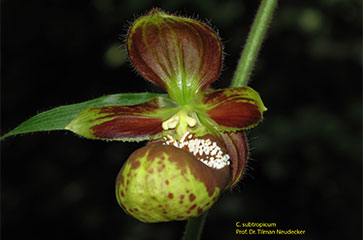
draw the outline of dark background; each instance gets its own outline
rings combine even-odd
[[[275,222],[279,228],[306,229],[306,236],[285,238],[271,235],[270,239],[361,239],[362,235],[362,128],[361,22],[362,4],[360,0],[316,0],[294,1],[280,1],[249,84],[260,93],[268,110],[262,124],[248,132],[251,149],[251,158],[245,178],[233,192],[227,192],[210,211],[202,239],[247,239],[235,234],[235,222]],[[112,93],[129,92],[160,91],[135,74],[120,47],[123,42],[122,38],[133,19],[155,6],[171,11],[208,20],[217,28],[224,43],[226,55],[223,73],[214,87],[228,87],[259,2],[260,1],[204,0],[125,1],[101,0],[46,0],[20,1],[2,0],[1,8],[1,135],[37,113],[61,105],[75,103]],[[114,192],[115,177],[128,155],[143,144],[95,141],[80,138],[68,132],[51,132],[12,137],[1,143],[1,239],[20,239],[24,237],[41,239],[180,239],[186,222],[144,224],[125,214],[117,204]],[[264,239],[257,237],[248,239]]]

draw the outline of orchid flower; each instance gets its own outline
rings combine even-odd
[[[135,151],[124,164],[117,177],[116,184],[116,195],[119,204],[125,212],[144,222],[159,222],[175,220],[183,220],[200,215],[211,207],[223,191],[232,187],[239,181],[245,168],[248,155],[248,148],[244,130],[252,128],[262,120],[262,114],[266,110],[258,93],[249,87],[229,88],[215,90],[209,87],[220,75],[223,56],[222,44],[217,34],[207,25],[194,19],[168,14],[158,9],[153,9],[147,14],[137,19],[131,26],[128,33],[126,44],[128,55],[134,67],[142,77],[168,92],[168,97],[156,97],[147,102],[130,106],[120,105],[88,108],[78,114],[65,128],[87,138],[108,140],[137,141],[149,140],[147,145]]]
[[[87,138],[114,141],[148,141],[146,145],[135,151],[123,165],[116,179],[116,197],[119,204],[125,212],[144,222],[162,222],[176,220],[183,220],[198,216],[209,209],[217,200],[223,191],[233,188],[243,175],[248,157],[248,146],[244,131],[257,125],[261,120],[266,109],[258,93],[249,87],[228,88],[215,90],[209,86],[220,76],[223,57],[222,45],[217,33],[207,25],[194,19],[169,14],[154,8],[147,14],[135,20],[128,32],[126,44],[128,55],[135,69],[142,77],[165,90],[168,94],[137,93],[108,95],[81,103],[62,106],[40,113],[24,122],[8,133],[0,137],[0,141],[10,136],[23,133],[56,130],[68,130]],[[263,1],[260,9],[272,9],[276,2]],[[258,15],[256,19],[266,26],[265,18]]]

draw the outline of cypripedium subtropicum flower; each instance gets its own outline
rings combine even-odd
[[[266,110],[258,93],[249,87],[230,88],[214,90],[208,86],[220,76],[222,61],[222,45],[216,33],[208,26],[196,20],[167,14],[157,9],[153,9],[146,15],[139,18],[131,25],[126,42],[129,57],[137,71],[146,79],[167,91],[169,98],[156,97],[148,102],[132,106],[117,106],[95,107],[83,110],[66,128],[85,137],[97,139],[132,141],[150,140],[147,145],[135,151],[123,166],[116,179],[116,194],[118,202],[125,212],[144,222],[159,222],[185,219],[197,216],[209,209],[218,198],[223,190],[229,189],[238,182],[241,177],[247,161],[248,149],[247,142],[243,130],[253,127],[262,120],[262,113]]]

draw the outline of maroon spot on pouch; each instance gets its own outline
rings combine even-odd
[[[194,210],[192,209],[196,208],[197,205],[195,204],[191,206],[190,209],[190,210]]]
[[[167,184],[168,186],[169,182],[168,180],[167,180],[165,180],[165,184]]]
[[[195,200],[195,198],[196,198],[194,194],[190,194],[189,197],[189,199],[191,202]]]
[[[165,168],[165,164],[162,164],[161,167],[158,167],[158,172],[160,172]]]
[[[148,173],[152,174],[153,173],[153,169],[152,168],[148,170]]]
[[[182,204],[183,204],[183,200],[185,196],[182,194],[181,196],[180,194],[180,199],[179,203]]]
[[[173,198],[173,194],[171,193],[169,193],[168,196],[168,198],[172,199]]]
[[[132,164],[131,169],[138,169],[136,168],[140,167],[141,164],[140,161],[134,161]]]
[[[203,208],[201,207],[199,207],[197,211],[198,214],[201,214],[203,212]]]
[[[198,205],[195,204],[191,206],[186,212],[186,214],[190,214],[193,209]]]

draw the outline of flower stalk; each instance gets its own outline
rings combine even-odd
[[[184,235],[184,240],[199,240],[201,237],[202,231],[205,224],[208,213],[208,212],[203,213],[203,214],[196,218],[192,218],[188,220],[186,227],[186,229]]]
[[[251,73],[265,35],[270,21],[272,17],[275,8],[277,4],[277,0],[262,0],[249,34],[246,44],[241,54],[241,57],[238,63],[231,85],[231,87],[240,87],[247,86],[248,80]]]

